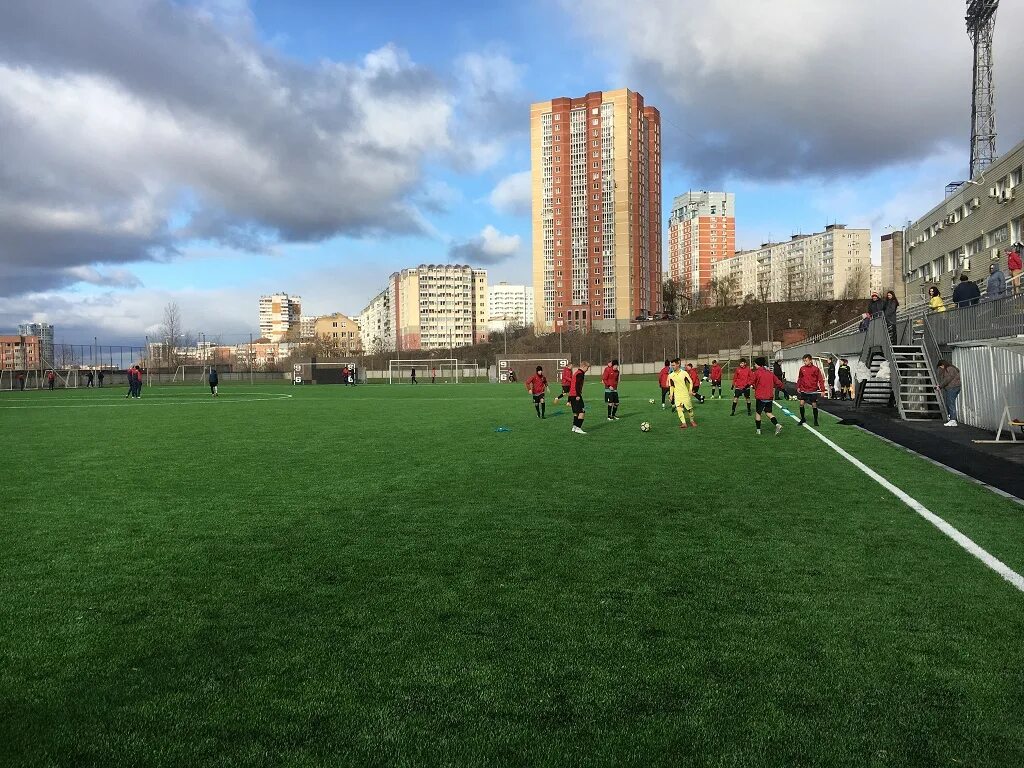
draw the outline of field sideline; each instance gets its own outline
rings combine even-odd
[[[550,406],[542,422],[521,385],[224,386],[217,401],[200,385],[144,389],[140,401],[125,401],[122,389],[0,393],[0,428],[6,440],[0,522],[0,764],[20,766],[450,764],[829,766],[1024,765],[1024,595],[788,417],[781,436],[755,436],[751,417],[729,415],[729,399],[698,405],[699,429],[680,432],[675,416],[647,403],[658,388],[652,382],[624,381],[619,423],[606,422],[597,374],[588,377],[586,436],[571,435],[568,408]],[[1024,508],[823,414],[821,432],[1016,571],[1024,574]]]

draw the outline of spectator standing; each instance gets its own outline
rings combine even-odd
[[[105,375],[103,370],[101,369],[98,373],[98,385],[101,389],[103,387],[103,383]]]
[[[954,289],[952,298],[957,307],[965,307],[979,303],[980,299],[980,290],[976,284],[970,280],[967,274],[961,274],[959,283]]]
[[[94,387],[94,372],[90,370],[86,375],[86,388]]]
[[[840,390],[840,399],[844,400],[848,398],[853,400],[853,385],[852,372],[847,359],[843,358],[838,369],[838,375]]]
[[[941,296],[939,289],[935,285],[928,288],[929,305],[932,310],[936,312],[944,312],[946,309],[944,301]]]
[[[883,312],[884,308],[884,303],[877,292],[871,292],[871,298],[868,305],[867,312],[869,316],[874,316]]]
[[[871,320],[871,315],[865,312],[862,316],[860,323],[858,327],[858,331],[862,333],[867,332],[869,328]]]
[[[828,392],[830,398],[836,398],[836,368],[835,359],[829,356],[826,371]]]
[[[885,298],[883,302],[883,313],[890,338],[894,345],[896,341],[896,319],[900,303],[891,289],[885,293]]]
[[[1004,297],[1006,293],[1006,283],[1005,276],[997,262],[992,262],[989,268],[989,275],[986,286],[986,301],[994,301]]]
[[[219,396],[218,388],[219,378],[216,369],[211,367],[208,377],[208,381],[210,388],[211,396],[215,397]]]
[[[773,373],[776,378],[784,384],[785,380],[784,372],[780,361],[776,360],[773,365]],[[782,387],[776,387],[774,394],[774,399],[778,400],[779,399],[785,400],[786,398],[784,386]]]
[[[55,387],[55,378],[56,380],[55,372],[52,370],[47,371],[48,390],[53,391]]]
[[[1022,269],[1021,244],[1017,243],[1007,250],[1007,264],[1009,275],[1009,291],[1015,294],[1019,288]]]
[[[19,372],[17,376],[19,387],[19,391],[24,391],[25,385],[25,374]]]
[[[944,425],[948,427],[958,427],[957,414],[957,400],[961,391],[961,377],[959,369],[946,360],[940,360],[937,365],[938,373],[938,382],[936,387],[943,395],[949,419]]]

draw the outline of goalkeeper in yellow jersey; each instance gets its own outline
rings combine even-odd
[[[673,400],[680,422],[680,429],[687,429],[687,415],[691,426],[696,428],[697,424],[695,419],[691,395],[693,388],[693,383],[689,375],[682,367],[681,361],[677,358],[671,361],[671,371],[669,375],[669,383],[673,393]]]

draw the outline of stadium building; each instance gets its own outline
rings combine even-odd
[[[535,328],[539,333],[575,329],[610,330],[619,322],[661,311],[662,258],[661,253],[661,142],[660,113],[633,90],[595,91],[580,98],[560,98],[531,105],[531,151],[533,284],[535,291]]]

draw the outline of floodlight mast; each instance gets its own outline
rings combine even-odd
[[[969,178],[973,179],[984,172],[996,159],[996,133],[993,74],[993,39],[996,13],[1000,0],[967,0],[966,25],[974,49],[973,72],[971,152]]]

